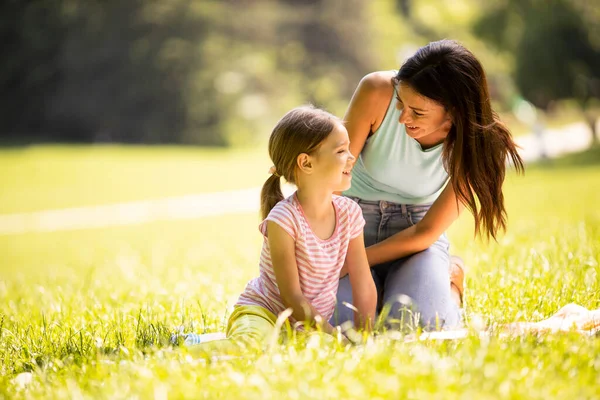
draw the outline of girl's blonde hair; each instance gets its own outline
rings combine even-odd
[[[269,155],[276,169],[263,185],[261,192],[261,214],[263,219],[267,217],[272,208],[280,201],[284,199],[281,189],[280,177],[291,183],[296,185],[296,161],[298,156],[303,153],[310,154],[314,152],[333,130],[336,123],[341,122],[338,118],[323,110],[308,105],[295,108],[284,115],[274,128],[269,139]]]

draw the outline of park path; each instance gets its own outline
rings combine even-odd
[[[39,211],[35,212],[8,214],[0,215],[0,235],[21,234],[31,232],[48,232],[121,226],[159,221],[197,218],[238,213],[259,212],[260,187],[238,190],[190,195],[104,205]],[[581,151],[589,148],[592,142],[591,131],[585,123],[581,122],[568,125],[559,129],[548,129],[541,135],[526,135],[514,139],[521,148],[520,153],[526,162],[531,162],[539,159],[543,156],[554,158],[563,154]],[[292,193],[294,189],[291,185],[285,185],[284,194]]]

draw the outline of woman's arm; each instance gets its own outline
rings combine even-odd
[[[320,319],[320,326],[325,333],[333,334],[334,330],[333,326],[321,316],[305,297],[301,290],[295,254],[295,243],[293,238],[287,233],[276,222],[268,221],[267,225],[268,239],[272,263],[274,270],[277,285],[283,302],[286,307],[293,308],[292,317],[298,321],[307,321],[313,323]]]
[[[377,299],[376,287],[371,274],[364,244],[364,236],[362,233],[358,236],[350,241],[344,267],[347,268],[351,285],[354,305],[358,311],[355,314],[355,327],[370,330],[373,326],[375,318]]]
[[[368,74],[362,78],[353,95],[344,117],[344,125],[348,132],[350,143],[349,149],[352,154],[357,160],[370,134],[377,130],[383,120],[393,93],[393,87],[391,81],[394,75],[391,71],[382,71]],[[341,195],[343,192],[336,192],[334,194]]]
[[[354,93],[344,117],[344,124],[348,132],[350,141],[350,151],[357,159],[362,150],[369,135],[379,127],[385,116],[386,111],[393,94],[393,87],[391,81],[394,75],[392,71],[383,71],[381,72],[374,72],[363,77]]]
[[[371,266],[398,259],[424,250],[431,246],[448,228],[458,217],[464,208],[463,204],[458,202],[453,188],[451,183],[448,183],[438,198],[427,212],[423,219],[414,225],[395,234],[387,239],[367,248],[366,250],[369,264]]]

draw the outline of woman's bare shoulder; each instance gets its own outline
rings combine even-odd
[[[394,71],[376,71],[368,74],[363,77],[360,84],[366,90],[378,92],[388,92],[393,88],[392,80],[395,75]]]
[[[393,87],[392,80],[395,75],[394,71],[378,71],[367,74],[362,78],[353,98],[345,119],[349,121],[354,113],[360,120],[369,122],[368,128],[361,127],[361,132],[368,132],[369,135],[377,130],[384,118],[389,104],[393,95]],[[364,137],[359,137],[360,141],[366,140],[368,136],[366,133]],[[351,136],[352,141],[357,139]]]

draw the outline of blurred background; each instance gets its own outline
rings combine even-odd
[[[585,0],[502,0],[491,3],[474,0],[433,1],[389,0],[368,1],[362,0],[143,0],[113,1],[54,0],[10,1],[0,4],[0,58],[0,144],[19,145],[42,142],[103,143],[190,144],[204,146],[252,146],[265,142],[275,121],[288,109],[309,101],[341,117],[360,78],[372,70],[395,69],[420,46],[443,37],[459,40],[478,56],[486,68],[496,108],[517,135],[582,120],[592,128],[600,112],[600,7],[597,2]]]
[[[524,178],[510,170],[503,185],[509,228],[495,241],[474,240],[472,218],[466,211],[448,231],[453,253],[461,256],[468,266],[465,316],[475,329],[521,320],[540,321],[571,302],[592,309],[600,308],[600,155],[596,131],[600,115],[600,3],[596,0],[412,0],[5,0],[0,2],[0,356],[0,398],[166,398],[165,389],[182,398],[207,390],[213,398],[239,391],[241,397],[272,398],[409,397],[438,390],[448,393],[469,386],[471,397],[572,398],[597,397],[597,388],[599,341],[559,335],[550,340],[481,341],[478,335],[453,347],[440,342],[394,351],[382,346],[383,362],[372,357],[348,379],[323,379],[339,370],[341,357],[305,358],[305,362],[241,363],[264,372],[243,381],[235,377],[247,367],[218,369],[173,361],[179,352],[163,352],[171,332],[223,332],[228,314],[249,279],[255,277],[263,237],[258,233],[259,192],[271,165],[265,144],[276,121],[289,109],[310,102],[342,117],[359,80],[370,71],[396,69],[421,46],[444,37],[460,41],[480,59],[486,69],[494,106],[515,137],[528,164]],[[11,378],[34,370],[32,387],[23,391]],[[289,377],[296,377],[309,392],[289,392]],[[284,393],[259,392],[259,385]],[[318,391],[324,386],[340,391]]]

